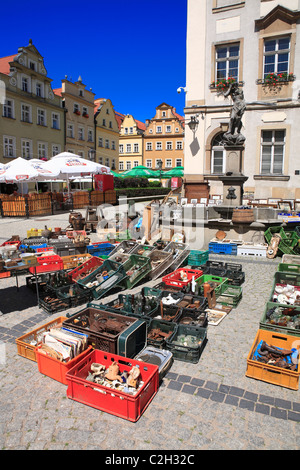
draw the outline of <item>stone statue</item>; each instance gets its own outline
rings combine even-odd
[[[242,122],[242,117],[245,111],[246,107],[246,103],[244,97],[243,91],[239,87],[238,83],[236,82],[230,84],[228,90],[224,94],[224,98],[230,95],[232,99],[233,103],[230,119],[228,131],[223,135],[223,145],[241,145],[245,142],[245,137],[241,134]]]

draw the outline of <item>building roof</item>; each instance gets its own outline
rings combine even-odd
[[[62,88],[55,88],[57,89],[53,89],[54,94],[61,97],[62,95]]]
[[[9,63],[12,62],[17,55],[18,54],[13,54],[15,55],[12,55],[0,58],[0,73],[2,73],[8,75],[10,72],[10,67]]]

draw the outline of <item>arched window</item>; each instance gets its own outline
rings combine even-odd
[[[224,147],[222,143],[223,135],[223,133],[220,133],[216,135],[212,141],[211,146],[211,173],[214,174],[223,174],[225,171],[225,154]]]

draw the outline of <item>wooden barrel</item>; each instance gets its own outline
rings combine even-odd
[[[254,214],[253,209],[233,209],[232,218],[232,222],[235,223],[250,223],[254,222]]]

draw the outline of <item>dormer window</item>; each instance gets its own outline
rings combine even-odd
[[[83,97],[84,95],[83,90],[80,89],[79,92],[79,96]]]

